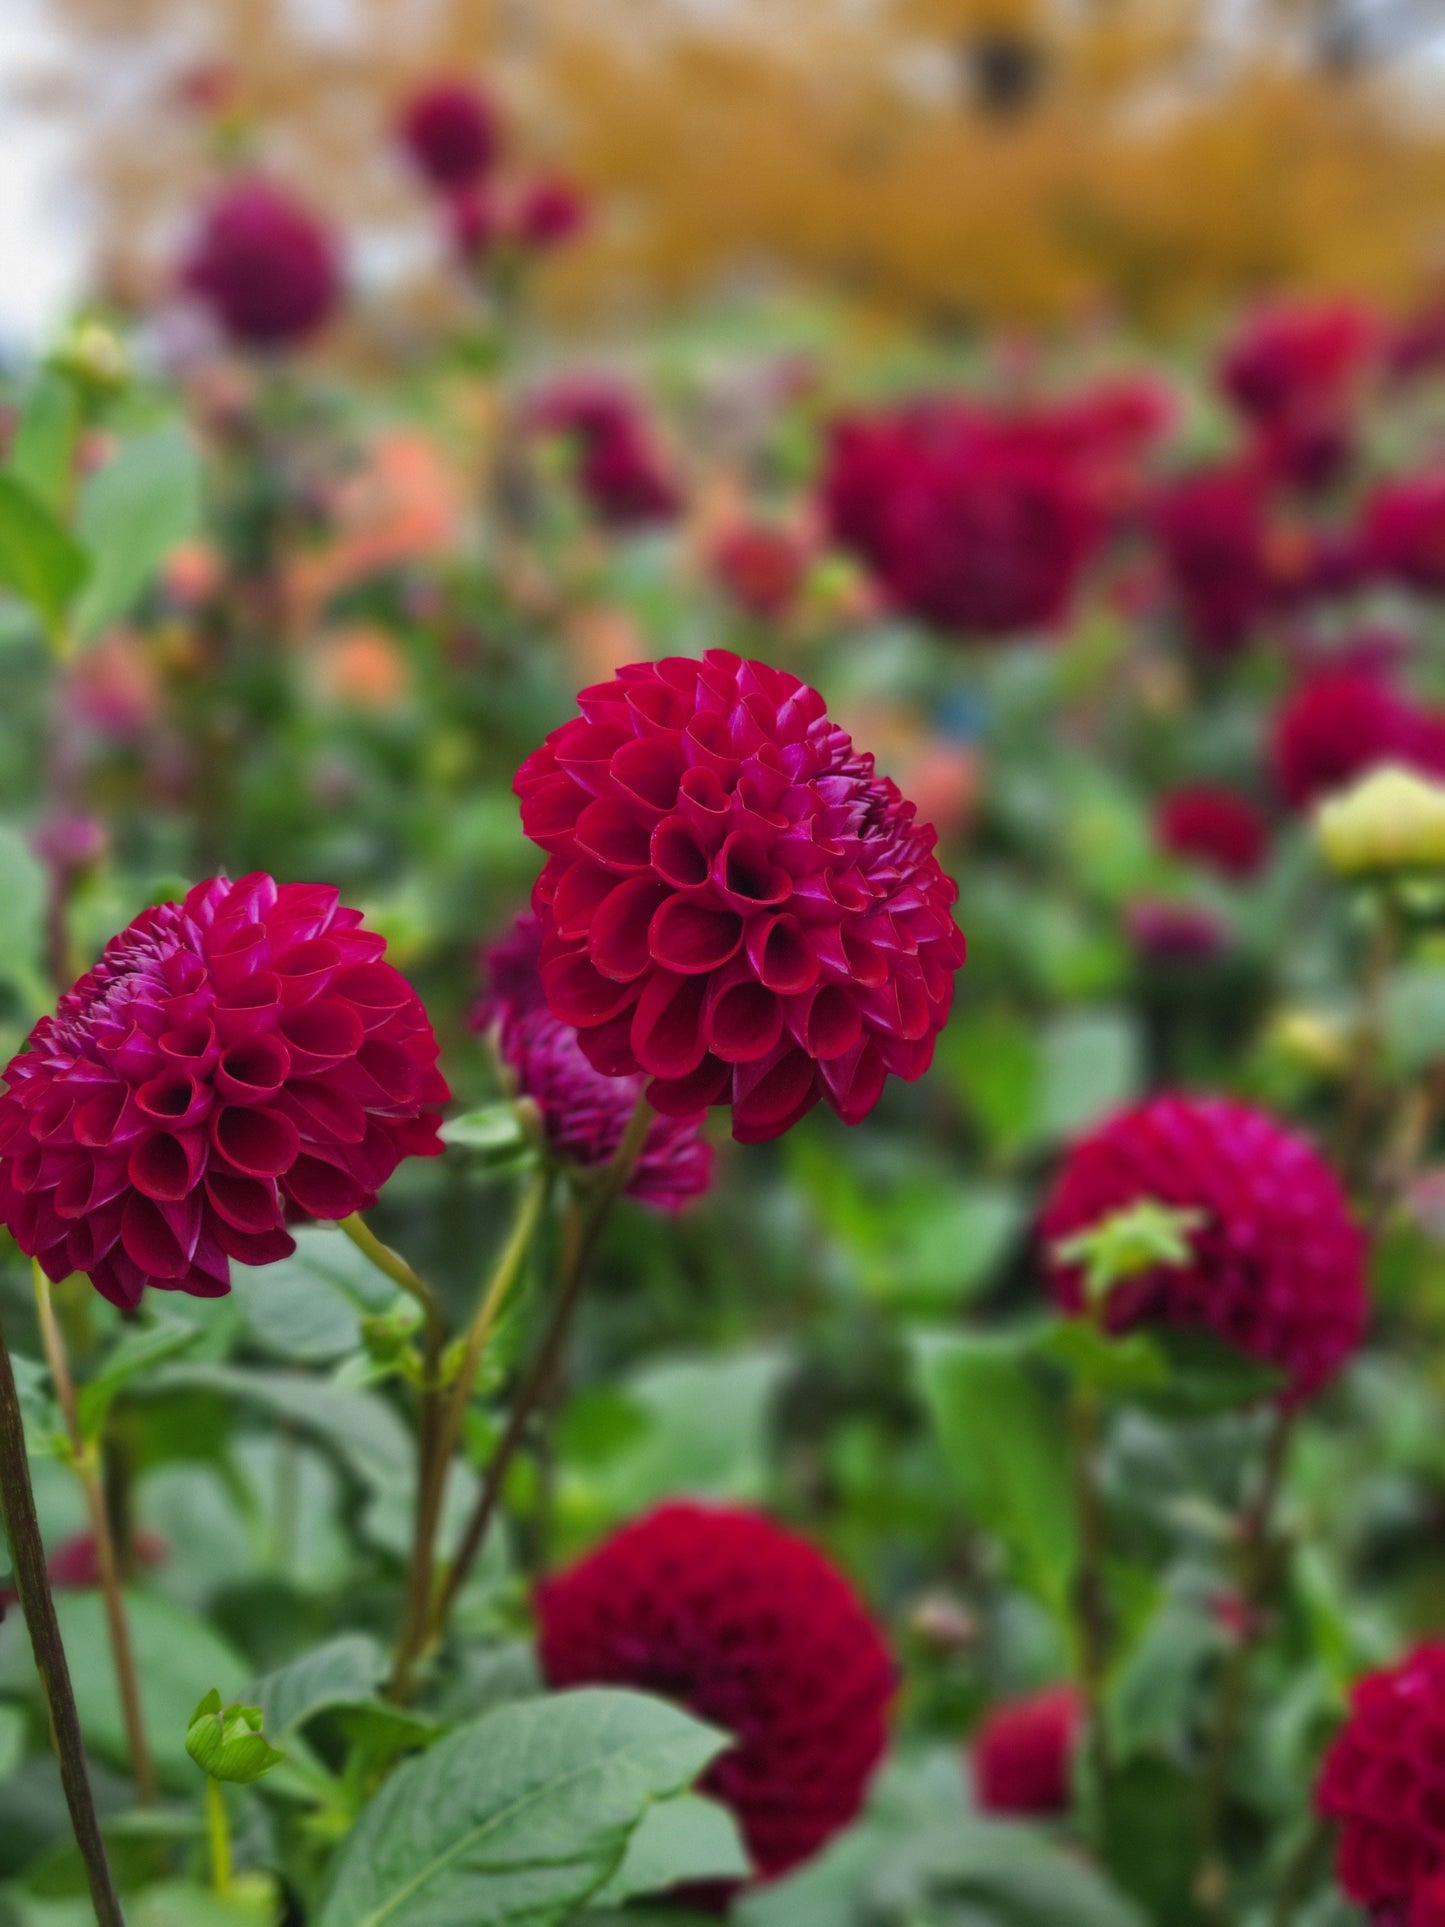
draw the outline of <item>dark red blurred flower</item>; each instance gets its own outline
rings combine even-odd
[[[1264,488],[1256,473],[1236,466],[1197,470],[1175,480],[1155,497],[1151,518],[1166,572],[1192,643],[1207,655],[1232,654],[1248,644],[1261,617],[1277,599],[1279,585],[1272,563]]]
[[[293,346],[317,331],[330,317],[340,297],[340,271],[335,245],[328,227],[284,190],[256,176],[229,184],[204,208],[197,236],[182,269],[185,286],[205,303],[231,341],[248,348]]]
[[[971,1750],[977,1805],[987,1813],[1021,1816],[1045,1816],[1065,1811],[1072,1804],[1074,1758],[1085,1719],[1084,1702],[1075,1688],[1065,1685],[995,1707],[982,1721],[973,1740]]]
[[[1291,299],[1268,303],[1246,318],[1221,357],[1219,376],[1222,390],[1261,434],[1261,450],[1274,470],[1304,488],[1322,486],[1337,479],[1353,452],[1354,419],[1364,378],[1383,348],[1384,336],[1379,320],[1355,301],[1336,299]]]
[[[1046,432],[956,404],[922,402],[892,413],[843,419],[833,425],[822,487],[824,506],[834,538],[863,558],[897,607],[966,637],[993,638],[1054,627],[1068,614],[1083,570],[1099,545],[1103,518],[1079,464]]]
[[[1273,722],[1270,751],[1274,780],[1282,796],[1293,808],[1302,809],[1381,763],[1397,762],[1427,774],[1445,774],[1445,725],[1409,701],[1380,676],[1349,669],[1323,671],[1298,687],[1281,705]]]
[[[761,621],[776,621],[791,610],[806,578],[810,558],[805,543],[793,529],[761,521],[747,521],[731,527],[716,544],[712,554],[712,567],[721,586],[745,613]]]
[[[807,1860],[855,1817],[886,1747],[895,1676],[889,1653],[852,1587],[815,1548],[762,1517],[740,1509],[672,1502],[624,1528],[591,1555],[538,1589],[539,1649],[544,1676],[554,1689],[593,1684],[631,1686],[669,1698],[732,1734],[737,1742],[712,1766],[700,1786],[735,1813],[759,1876],[771,1879]]]
[[[495,1028],[498,1051],[513,1075],[517,1094],[536,1103],[549,1149],[556,1158],[591,1168],[606,1164],[616,1150],[645,1084],[643,1077],[609,1077],[595,1070],[581,1049],[574,1027],[560,1022],[548,1008],[539,970],[543,927],[535,915],[518,918],[510,934],[484,954],[489,990],[472,1015],[475,1029]],[[677,1210],[708,1189],[714,1152],[700,1135],[703,1111],[690,1118],[656,1117],[626,1188],[626,1194],[666,1211]]]
[[[1421,1644],[1399,1664],[1364,1677],[1352,1690],[1350,1713],[1326,1756],[1315,1790],[1317,1810],[1340,1828],[1337,1867],[1340,1884],[1351,1899],[1370,1909],[1398,1909],[1397,1918],[1413,1927],[1435,1920],[1445,1878],[1445,1809],[1431,1790],[1438,1786],[1445,1735],[1445,1643]]]
[[[96,1590],[102,1583],[95,1533],[86,1530],[75,1534],[56,1545],[47,1556],[47,1573],[55,1590]],[[142,1526],[134,1535],[133,1552],[137,1565],[154,1568],[169,1557],[170,1547],[162,1535]]]
[[[541,176],[523,184],[517,189],[510,223],[513,238],[525,247],[543,249],[558,245],[579,233],[586,222],[586,202],[574,184],[561,176]]]
[[[1172,854],[1197,861],[1230,878],[1244,879],[1258,872],[1268,849],[1268,831],[1262,815],[1248,799],[1223,784],[1199,783],[1181,787],[1160,800],[1155,813],[1155,833],[1160,846]]]
[[[1054,1298],[1071,1313],[1084,1307],[1084,1282],[1080,1268],[1057,1258],[1056,1246],[1143,1199],[1203,1214],[1203,1223],[1188,1234],[1193,1258],[1182,1265],[1161,1266],[1119,1283],[1109,1294],[1103,1316],[1115,1332],[1148,1323],[1201,1328],[1287,1375],[1286,1397],[1300,1398],[1313,1392],[1342,1365],[1361,1340],[1366,1313],[1365,1244],[1334,1173],[1307,1140],[1285,1129],[1269,1115],[1231,1100],[1166,1095],[1117,1116],[1073,1145],[1046,1205],[1041,1226]]]
[[[1424,595],[1445,595],[1445,468],[1384,482],[1375,490],[1365,506],[1361,542],[1366,569],[1373,574]]]
[[[488,183],[481,183],[448,195],[446,202],[447,227],[453,247],[465,265],[474,266],[504,234],[503,214],[494,190]]]
[[[1140,899],[1128,905],[1124,916],[1128,934],[1135,949],[1149,961],[1164,964],[1204,963],[1219,957],[1228,947],[1232,938],[1229,926],[1211,907],[1167,898]]]
[[[416,167],[433,187],[450,194],[475,186],[494,164],[500,150],[500,132],[496,112],[490,101],[475,86],[460,80],[440,80],[425,87],[412,96],[403,108],[397,127],[401,140]]]
[[[665,1114],[686,1116],[709,1104],[731,1104],[733,1136],[748,1143],[780,1136],[822,1098],[850,1125],[874,1108],[889,1072],[912,1082],[928,1069],[965,946],[950,912],[958,892],[934,857],[935,833],[826,714],[822,696],[788,673],[715,649],[703,657],[630,666],[578,696],[583,716],[554,731],[516,776],[525,833],[550,854],[532,899],[546,926],[541,976],[554,1014],[576,1027],[589,1060],[605,1074],[648,1074],[650,1099]]]
[[[414,991],[382,957],[385,946],[327,886],[283,884],[259,873],[233,883],[223,878],[197,884],[184,900],[146,909],[32,1031],[25,1051],[10,1062],[0,1103],[0,1220],[53,1280],[84,1271],[107,1299],[134,1308],[146,1285],[213,1297],[229,1290],[229,1260],[262,1265],[290,1254],[287,1218],[340,1219],[369,1206],[403,1157],[439,1153],[436,1108],[448,1097],[430,1024]]]
[[[612,527],[628,527],[673,517],[681,506],[681,495],[662,458],[651,426],[637,400],[626,390],[606,380],[579,380],[560,384],[538,398],[532,410],[532,422],[541,430],[570,437],[576,449],[576,481],[585,498],[601,520]]]
[[[1445,1873],[1441,1873],[1423,1884],[1416,1890],[1410,1912],[1406,1918],[1406,1927],[1445,1927]]]
[[[1445,304],[1438,296],[1417,310],[1393,335],[1388,346],[1388,364],[1391,376],[1402,382],[1436,374],[1445,364]]]

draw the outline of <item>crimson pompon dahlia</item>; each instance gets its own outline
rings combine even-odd
[[[711,1768],[701,1787],[734,1811],[759,1876],[774,1878],[808,1859],[856,1816],[885,1747],[896,1672],[883,1641],[851,1586],[815,1548],[758,1515],[740,1509],[671,1502],[626,1527],[571,1569],[542,1584],[537,1595],[541,1668],[554,1689],[591,1684],[629,1685],[670,1698],[734,1735],[735,1743]]]
[[[1350,1713],[1326,1756],[1314,1794],[1319,1813],[1339,1827],[1337,1869],[1340,1884],[1351,1899],[1370,1909],[1374,1919],[1401,1923],[1399,1927],[1436,1927],[1445,1920],[1445,1801],[1440,1794],[1445,1772],[1445,1643],[1420,1645],[1398,1665],[1368,1675],[1354,1686]]]
[[[1275,785],[1294,809],[1303,809],[1383,763],[1398,763],[1426,774],[1445,775],[1445,724],[1398,691],[1384,676],[1365,669],[1326,669],[1301,684],[1284,699],[1275,715],[1271,729],[1270,756]]]
[[[1066,1811],[1072,1800],[1074,1758],[1085,1716],[1082,1697],[1074,1687],[1061,1686],[997,1706],[985,1717],[973,1739],[971,1754],[977,1804],[984,1812],[1024,1816],[1044,1816]]]
[[[236,180],[221,191],[204,210],[197,235],[183,268],[183,282],[210,310],[227,336],[242,347],[277,348],[295,344],[317,331],[329,318],[341,294],[340,268],[333,236],[317,217],[282,189],[258,177]]]
[[[734,1138],[755,1143],[783,1134],[822,1097],[850,1125],[872,1110],[890,1073],[912,1081],[927,1071],[966,948],[950,912],[958,892],[934,857],[935,834],[826,713],[822,697],[788,673],[714,649],[700,661],[677,658],[629,667],[578,696],[582,715],[553,732],[516,776],[525,833],[550,854],[532,898],[545,927],[540,971],[552,1012],[576,1029],[587,1059],[606,1075],[648,1075],[648,1099],[665,1115],[688,1116],[707,1105],[730,1104]]]
[[[558,1020],[548,1008],[539,972],[543,926],[535,916],[518,917],[510,934],[484,953],[488,991],[473,1013],[474,1028],[494,1030],[498,1052],[514,1079],[516,1092],[537,1105],[547,1146],[554,1157],[591,1169],[606,1164],[617,1149],[644,1085],[642,1077],[609,1077],[595,1070],[583,1052],[573,1027]],[[627,1195],[666,1211],[677,1210],[707,1189],[713,1162],[712,1148],[700,1135],[703,1112],[690,1117],[655,1117],[626,1187]]]
[[[400,139],[416,167],[432,187],[450,193],[474,187],[496,162],[501,144],[497,116],[491,102],[473,86],[462,80],[438,80],[417,91],[404,105],[398,125]]]
[[[1259,869],[1267,854],[1268,832],[1261,814],[1247,798],[1224,784],[1198,783],[1180,787],[1161,799],[1155,815],[1155,835],[1161,847],[1179,857],[1192,859],[1235,880],[1250,877]]]
[[[1341,1185],[1312,1145],[1260,1111],[1228,1099],[1164,1095],[1113,1118],[1073,1145],[1044,1210],[1042,1226],[1054,1296],[1070,1312],[1085,1303],[1081,1268],[1057,1257],[1057,1245],[1143,1199],[1198,1213],[1188,1262],[1159,1266],[1119,1283],[1108,1296],[1104,1319],[1115,1332],[1150,1323],[1203,1329],[1286,1375],[1283,1395],[1294,1400],[1311,1394],[1342,1365],[1360,1342],[1366,1317],[1365,1240],[1350,1216]]]
[[[438,1047],[417,993],[383,958],[385,943],[325,885],[279,884],[260,873],[198,883],[182,901],[149,908],[108,944],[99,962],[68,991],[5,1070],[0,1106],[0,1220],[53,1280],[82,1271],[112,1303],[134,1308],[147,1285],[211,1297],[229,1290],[229,1261],[266,1264],[293,1251],[287,1220],[338,1220],[369,1206],[403,1157],[439,1153],[437,1108],[450,1094],[436,1066]]]

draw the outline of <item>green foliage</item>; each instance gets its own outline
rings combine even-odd
[[[169,425],[129,437],[80,491],[76,531],[91,561],[91,573],[75,612],[76,630],[83,640],[95,636],[106,623],[127,612],[149,584],[167,553],[197,530],[201,510],[201,472],[199,456],[190,436],[178,425]]]
[[[197,1705],[186,1734],[186,1750],[193,1762],[208,1776],[219,1781],[241,1785],[253,1783],[284,1760],[285,1754],[268,1743],[263,1732],[264,1716],[261,1708],[237,1703],[223,1706],[220,1692],[213,1688]]]
[[[67,608],[89,572],[86,554],[46,503],[13,474],[0,471],[0,582],[32,606],[53,641],[59,642],[65,629]]]

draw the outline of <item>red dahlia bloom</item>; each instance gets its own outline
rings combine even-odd
[[[327,886],[285,884],[257,875],[198,883],[184,900],[146,909],[32,1031],[27,1050],[10,1061],[0,1102],[0,1220],[53,1280],[82,1271],[111,1302],[132,1309],[147,1285],[212,1297],[230,1289],[229,1261],[266,1264],[294,1250],[286,1219],[338,1220],[369,1206],[403,1157],[439,1153],[435,1108],[448,1098],[430,1025],[416,993],[382,957],[385,946]]]
[[[1137,900],[1126,908],[1125,923],[1131,942],[1143,958],[1158,964],[1198,964],[1212,961],[1228,948],[1232,936],[1228,924],[1210,907],[1163,898]]]
[[[554,731],[516,776],[525,833],[550,854],[533,896],[545,926],[541,976],[553,1014],[577,1029],[586,1056],[605,1075],[649,1075],[648,1097],[665,1115],[686,1116],[709,1104],[731,1104],[734,1138],[755,1143],[782,1134],[823,1097],[847,1124],[871,1111],[890,1072],[911,1081],[927,1071],[965,944],[949,912],[958,892],[934,857],[935,833],[826,714],[822,697],[790,674],[716,649],[703,657],[634,665],[578,696],[583,716]]]
[[[971,1750],[977,1805],[987,1813],[1023,1816],[1044,1816],[1065,1811],[1072,1803],[1074,1757],[1085,1718],[1083,1700],[1073,1687],[1061,1686],[994,1708],[983,1720],[974,1738]]]
[[[535,916],[518,918],[511,933],[484,954],[490,990],[473,1015],[476,1029],[495,1027],[498,1051],[514,1077],[517,1093],[536,1103],[549,1149],[556,1158],[591,1168],[606,1164],[616,1150],[645,1084],[642,1077],[610,1077],[595,1070],[581,1049],[574,1027],[560,1022],[548,1008],[539,969],[544,926]],[[678,1209],[708,1189],[713,1159],[712,1147],[700,1137],[701,1110],[692,1117],[656,1117],[626,1189],[628,1195],[667,1211]]]
[[[1325,1759],[1316,1788],[1318,1812],[1339,1826],[1338,1879],[1351,1900],[1412,1927],[1430,1927],[1445,1916],[1440,1910],[1445,1891],[1445,1810],[1440,1797],[1445,1746],[1445,1644],[1423,1644],[1398,1665],[1366,1676],[1353,1688],[1351,1711]]]
[[[1160,800],[1155,817],[1156,836],[1161,847],[1178,856],[1193,859],[1229,877],[1243,879],[1256,873],[1267,854],[1268,832],[1260,814],[1246,798],[1222,784],[1200,783],[1181,787]]]
[[[494,164],[501,146],[497,115],[488,99],[465,81],[443,80],[423,88],[406,103],[399,121],[400,138],[415,165],[432,186],[449,194],[475,186]]]
[[[1300,1398],[1313,1392],[1338,1369],[1360,1342],[1365,1320],[1364,1237],[1353,1222],[1339,1181],[1311,1144],[1264,1113],[1227,1099],[1162,1096],[1115,1117],[1074,1144],[1043,1213],[1042,1228],[1054,1298],[1071,1313],[1084,1307],[1083,1273],[1055,1256],[1058,1244],[1143,1199],[1201,1213],[1204,1221],[1189,1234],[1192,1259],[1126,1279],[1108,1295],[1105,1319],[1115,1332],[1150,1323],[1203,1329],[1287,1375],[1286,1397]]]
[[[1278,598],[1279,586],[1272,566],[1262,484],[1256,474],[1239,468],[1202,469],[1175,480],[1156,497],[1152,519],[1167,574],[1192,642],[1205,654],[1233,654],[1249,642],[1257,622]]]
[[[1078,460],[1037,423],[992,418],[957,404],[923,402],[892,414],[846,419],[834,425],[823,484],[824,506],[834,537],[863,558],[896,605],[944,629],[975,637],[999,637],[1056,626],[1067,615],[1084,567],[1096,550],[1102,529],[1098,507]]]
[[[571,182],[560,176],[544,176],[526,183],[518,190],[512,220],[516,239],[524,245],[541,249],[552,247],[570,239],[580,231],[586,221],[586,205],[580,193]]]
[[[1247,319],[1221,357],[1220,385],[1239,410],[1261,431],[1265,455],[1274,469],[1304,487],[1324,485],[1336,478],[1352,453],[1352,418],[1364,375],[1383,346],[1383,332],[1377,319],[1356,303],[1344,300],[1283,300],[1263,306]]]
[[[717,544],[712,555],[713,570],[727,594],[749,615],[761,621],[781,620],[793,606],[807,575],[809,559],[807,546],[793,529],[765,522],[742,522],[729,529]]]
[[[229,185],[204,210],[196,239],[182,270],[186,287],[207,305],[231,341],[246,347],[278,347],[298,343],[317,331],[330,317],[340,296],[340,270],[332,234],[312,213],[280,189],[254,176]]]
[[[447,227],[454,249],[465,265],[474,265],[504,234],[503,211],[491,186],[485,183],[461,190],[448,196],[445,206]]]
[[[1379,675],[1342,668],[1322,672],[1308,680],[1283,702],[1274,720],[1270,749],[1274,781],[1289,805],[1300,810],[1383,762],[1401,763],[1424,773],[1445,774],[1445,726],[1412,704]]]
[[[604,523],[621,529],[673,517],[680,506],[680,495],[663,462],[651,428],[637,400],[624,389],[604,380],[580,380],[561,384],[539,398],[533,409],[533,420],[540,429],[571,437],[577,452],[576,482],[589,505]]]
[[[542,1584],[537,1593],[541,1666],[550,1686],[628,1685],[669,1698],[734,1735],[736,1743],[716,1762],[700,1785],[734,1811],[759,1876],[774,1878],[808,1859],[856,1816],[885,1747],[895,1671],[887,1649],[852,1587],[815,1548],[758,1515],[739,1509],[671,1502],[625,1528],[570,1570]]]
[[[1445,595],[1445,470],[1419,474],[1380,484],[1366,505],[1361,543],[1365,565],[1368,571],[1425,595]]]

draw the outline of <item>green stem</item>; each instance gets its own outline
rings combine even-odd
[[[419,1582],[412,1588],[389,1691],[400,1702],[409,1697],[413,1668],[428,1638],[437,1536],[444,1510],[447,1482],[486,1348],[535,1235],[550,1186],[550,1175],[545,1169],[538,1172],[527,1187],[508,1238],[498,1258],[467,1333],[456,1379],[441,1408],[429,1457],[419,1467],[418,1517],[413,1572]]]
[[[207,1775],[207,1828],[212,1870],[212,1883],[216,1893],[223,1897],[229,1894],[232,1882],[232,1864],[230,1830],[221,1783],[215,1777]]]
[[[562,1353],[570,1326],[607,1219],[633,1172],[655,1117],[645,1097],[640,1097],[613,1156],[588,1198],[575,1244],[564,1262],[563,1277],[551,1318],[535,1360],[513,1402],[508,1422],[490,1463],[478,1499],[457,1552],[441,1584],[431,1616],[429,1644],[442,1639],[453,1604],[481,1552],[499,1503],[504,1481]]]
[[[84,1863],[98,1927],[124,1927],[124,1920],[112,1881],[89,1782],[77,1712],[64,1649],[54,1608],[29,1474],[22,1414],[9,1353],[0,1329],[0,1503],[13,1564],[14,1577],[50,1717],[51,1731],[75,1838]]]

